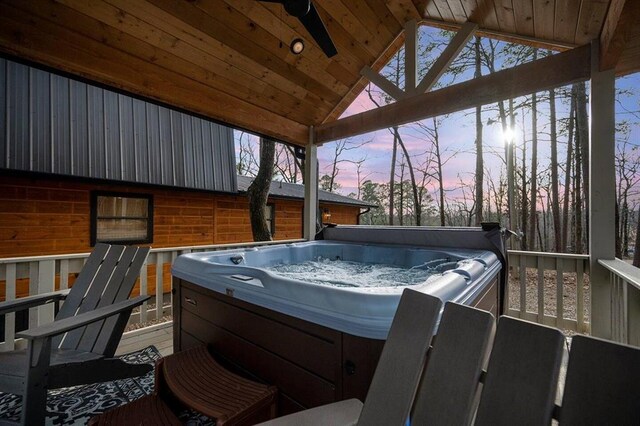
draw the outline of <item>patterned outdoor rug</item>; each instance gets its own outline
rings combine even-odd
[[[143,376],[133,378],[53,390],[48,392],[46,425],[85,425],[91,417],[115,407],[125,404],[152,392],[154,384],[154,372],[152,371]],[[0,419],[19,420],[21,413],[21,397],[11,394],[0,393]],[[142,350],[119,357],[130,363],[145,363],[154,364],[160,355],[157,349],[152,345]],[[214,424],[207,418],[203,418],[194,413],[187,412],[180,415],[180,419],[188,425],[197,425]]]

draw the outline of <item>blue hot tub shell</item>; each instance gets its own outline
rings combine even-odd
[[[295,264],[319,258],[344,260],[368,264],[384,264],[407,268],[420,265],[432,260],[446,258],[452,263],[450,269],[432,276],[420,284],[412,285],[412,289],[434,295],[442,300],[471,305],[494,283],[501,270],[501,264],[496,254],[488,250],[441,248],[325,240],[256,248],[187,254],[176,258],[172,271],[174,276],[210,290],[294,317],[359,337],[385,340],[404,286],[376,287],[333,287],[287,278],[265,269],[278,264]]]

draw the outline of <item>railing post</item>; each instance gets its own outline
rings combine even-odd
[[[540,324],[544,324],[545,315],[544,292],[545,288],[544,283],[544,271],[545,259],[541,257],[537,257],[537,279],[538,301],[538,321]]]
[[[148,295],[148,257],[144,262],[140,274],[140,295]],[[148,302],[145,301],[140,307],[140,322],[145,323],[147,320],[147,314]]]
[[[157,252],[155,261],[156,263],[156,288],[155,292],[156,310],[156,319],[161,319],[163,315],[163,263],[164,257],[162,252]]]
[[[564,286],[563,265],[563,261],[561,258],[557,258],[556,261],[556,327],[561,329],[564,328]]]
[[[5,300],[10,301],[16,298],[16,263],[6,264],[5,275]],[[15,349],[15,313],[10,313],[5,315],[5,348],[9,351]]]
[[[584,319],[584,262],[582,259],[576,260],[576,315],[578,332],[587,332]]]

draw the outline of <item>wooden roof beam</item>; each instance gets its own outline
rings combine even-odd
[[[319,144],[339,139],[363,134],[381,129],[413,122],[507,99],[530,94],[551,88],[589,79],[591,72],[591,48],[589,44],[574,49],[458,84],[398,101],[392,104],[321,125],[316,128],[315,141]]]
[[[629,30],[640,21],[640,1],[636,0],[612,0],[607,15],[600,37],[600,71],[614,68],[621,56],[626,44]]]

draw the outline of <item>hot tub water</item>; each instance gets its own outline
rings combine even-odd
[[[314,260],[310,260],[299,263],[288,264],[282,263],[264,268],[278,276],[310,283],[338,287],[398,287],[422,284],[428,281],[431,277],[438,276],[445,270],[454,268],[459,262],[451,262],[448,258],[436,259],[408,268],[384,264],[371,264],[360,262],[348,261],[319,257]]]

